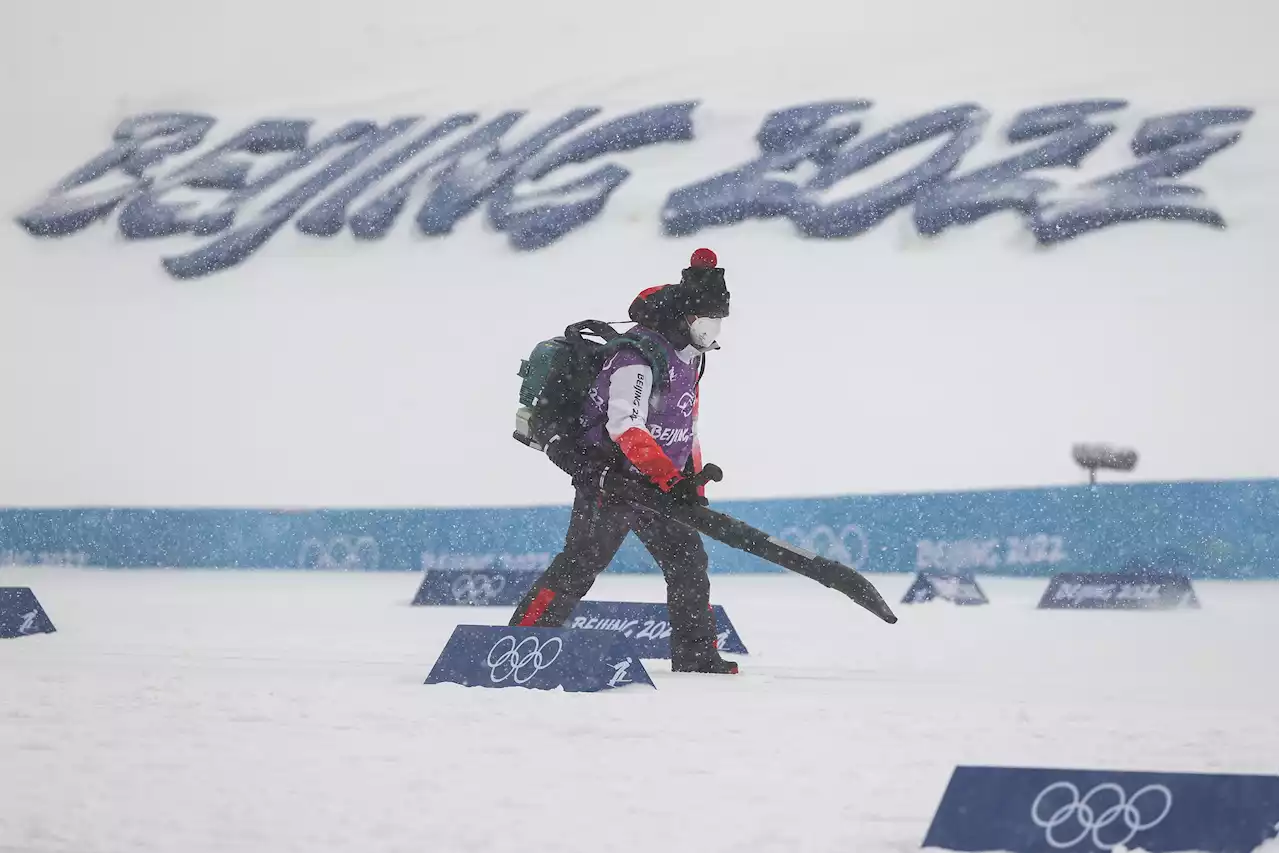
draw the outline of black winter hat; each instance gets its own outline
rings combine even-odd
[[[707,248],[699,248],[692,253],[689,267],[683,270],[678,290],[683,314],[706,317],[725,317],[729,315],[730,295],[725,282],[724,269],[718,266],[717,254]]]
[[[730,296],[724,277],[724,269],[717,267],[705,268],[691,267],[683,270],[681,282],[676,287],[676,297],[675,302],[681,314],[703,317],[728,317],[730,307]]]
[[[717,266],[717,257],[711,249],[700,248],[692,254],[689,268],[683,269],[680,283],[658,288],[651,288],[641,293],[631,305],[629,315],[633,321],[649,327],[662,330],[682,324],[685,316],[728,317],[730,307],[730,295],[725,282],[724,269]]]

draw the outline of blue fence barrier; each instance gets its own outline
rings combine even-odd
[[[717,507],[785,540],[869,572],[970,571],[978,574],[1040,576],[1062,572],[1157,570],[1176,572],[1191,578],[1275,578],[1280,560],[1280,480],[1111,485],[928,494],[716,502]],[[569,512],[567,507],[533,508],[352,510],[180,509],[0,509],[0,563],[64,564],[112,567],[228,567],[378,570],[466,569],[535,570],[545,567],[561,546]],[[776,567],[756,558],[709,541],[713,572],[773,571]],[[657,571],[649,556],[632,536],[610,570],[628,572]]]

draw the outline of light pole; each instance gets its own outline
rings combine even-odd
[[[1130,473],[1136,466],[1139,457],[1135,449],[1119,448],[1104,444],[1075,444],[1072,449],[1072,455],[1077,464],[1089,471],[1089,490],[1081,499],[1082,508],[1081,546],[1090,549],[1089,560],[1094,566],[1104,564],[1112,557],[1117,543],[1108,532],[1110,518],[1103,504],[1108,502],[1097,488],[1097,473],[1100,468]]]

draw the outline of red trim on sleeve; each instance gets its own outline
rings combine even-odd
[[[637,427],[632,427],[624,432],[616,439],[616,443],[628,460],[639,470],[664,491],[668,491],[674,483],[682,479],[679,471],[648,431]]]

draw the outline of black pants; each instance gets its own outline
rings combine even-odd
[[[613,500],[597,492],[578,489],[563,549],[517,607],[509,623],[513,626],[562,627],[575,607],[591,588],[597,576],[606,569],[630,531],[635,533],[660,567],[666,581],[673,654],[707,655],[715,649],[715,622],[709,602],[708,558],[698,533],[652,513]]]

